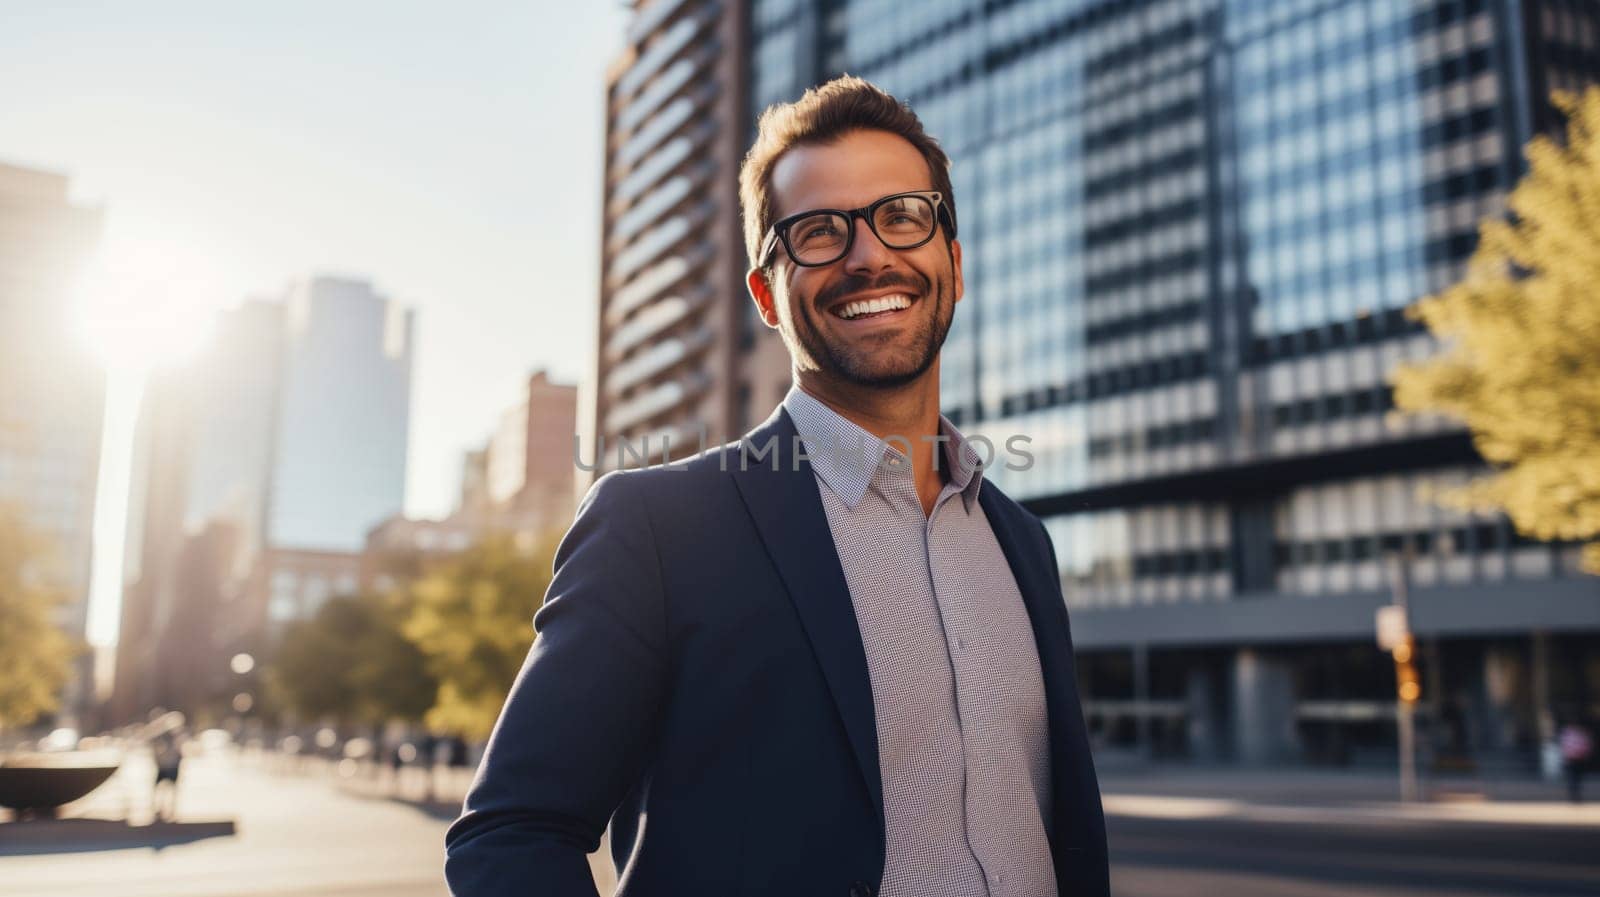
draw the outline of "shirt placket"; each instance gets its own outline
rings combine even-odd
[[[904,458],[892,450],[885,453],[885,463],[874,478],[873,487],[878,489],[899,518],[903,515],[920,523],[920,534],[929,587],[950,661],[955,694],[955,715],[962,754],[961,773],[961,828],[977,874],[966,882],[977,887],[978,891],[961,884],[958,893],[963,897],[992,897],[988,882],[990,877],[975,843],[970,811],[972,790],[969,740],[964,715],[969,711],[970,703],[963,695],[963,658],[958,656],[970,650],[970,639],[952,633],[949,623],[950,614],[945,602],[948,589],[941,589],[942,574],[937,565],[938,544],[935,529],[949,501],[958,499],[956,490],[947,484],[936,500],[932,512],[924,516],[912,473]]]
[[[947,484],[927,518],[924,534],[932,590],[951,659],[964,760],[963,827],[986,894],[993,895],[1003,881],[991,846],[982,835],[986,827],[972,825],[980,819],[977,797],[994,783],[985,781],[981,773],[982,755],[972,736],[981,729],[976,716],[983,713],[980,691],[983,681],[981,632],[972,602],[973,596],[962,591],[962,571],[950,569],[950,558],[960,557],[959,546],[951,541],[961,539],[961,529],[955,516],[964,512],[958,487]]]

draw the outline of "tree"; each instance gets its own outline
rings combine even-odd
[[[403,630],[428,659],[428,667],[440,683],[436,702],[425,718],[431,728],[472,738],[487,737],[535,636],[532,621],[549,586],[554,547],[553,540],[547,540],[531,552],[522,552],[511,538],[495,536],[438,564],[410,586],[411,612]]]
[[[268,676],[275,699],[307,719],[335,718],[341,721],[377,724],[391,719],[418,720],[432,704],[437,688],[418,649],[400,633],[402,612],[388,597],[370,594],[332,597],[308,620],[292,623],[286,630]]]
[[[81,651],[52,618],[55,607],[66,599],[55,572],[53,545],[25,525],[18,510],[0,504],[0,729],[28,725],[57,708],[61,691],[70,676],[72,659]]]
[[[354,597],[340,596],[327,600],[312,618],[291,622],[284,631],[267,674],[267,683],[278,703],[306,719],[316,720],[332,717],[343,721],[354,715],[356,700],[349,674],[355,663],[354,640],[359,637],[365,622],[362,610]]]
[[[357,653],[357,660],[350,672],[350,682],[357,696],[358,715],[366,720],[378,721],[392,719],[420,721],[434,702],[438,686],[437,681],[427,668],[427,660],[418,647],[403,635],[403,627],[407,614],[404,591],[388,596],[373,595],[365,597],[373,622]]]
[[[1465,281],[1418,303],[1412,311],[1445,346],[1444,352],[1426,361],[1402,367],[1395,376],[1396,404],[1405,411],[1441,413],[1465,422],[1482,457],[1494,467],[1494,472],[1444,496],[1451,505],[1504,511],[1520,532],[1541,539],[1593,540],[1600,535],[1600,297],[1594,292],[1600,281],[1600,87],[1581,95],[1557,94],[1554,101],[1571,119],[1565,144],[1540,136],[1526,148],[1531,170],[1509,197],[1510,217],[1486,220]],[[1600,543],[1591,542],[1584,550],[1584,568],[1600,573]]]

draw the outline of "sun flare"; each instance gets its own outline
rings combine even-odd
[[[83,279],[79,303],[80,329],[88,345],[109,371],[140,371],[180,364],[195,355],[206,342],[214,315],[227,301],[222,272],[201,252],[192,247],[153,241],[107,245]]]

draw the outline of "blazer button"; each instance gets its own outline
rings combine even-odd
[[[856,881],[851,887],[849,891],[849,897],[874,897],[875,891],[874,887],[870,884],[860,881]]]

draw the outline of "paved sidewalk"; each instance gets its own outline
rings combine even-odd
[[[473,770],[439,767],[429,770],[409,766],[397,773],[389,769],[350,763],[339,765],[325,763],[306,768],[313,774],[327,777],[343,793],[368,799],[390,801],[414,807],[444,821],[453,820],[460,813],[465,795],[473,779]],[[600,894],[607,894],[616,887],[616,874],[611,858],[609,840],[603,833],[598,849],[587,857]]]
[[[124,836],[107,842],[96,837],[63,843],[10,843],[0,834],[0,897],[345,897],[440,897],[445,891],[442,875],[444,821],[407,807],[342,794],[323,780],[268,772],[227,754],[186,759],[177,810],[181,824],[208,819],[235,819],[234,834],[179,843],[139,837],[158,827],[130,826]],[[94,815],[140,822],[149,785],[131,764],[128,781],[69,808],[68,819],[93,836],[104,826]],[[34,823],[3,823],[27,827]]]

